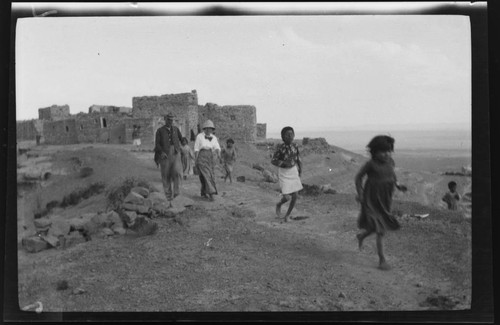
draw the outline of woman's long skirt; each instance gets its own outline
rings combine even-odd
[[[198,156],[196,162],[196,166],[198,170],[201,184],[201,196],[217,194],[217,191],[215,181],[215,172],[214,168],[215,164],[212,151],[210,150],[203,150],[203,149],[199,151]]]

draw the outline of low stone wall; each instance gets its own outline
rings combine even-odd
[[[37,111],[39,111],[39,119],[44,120],[56,121],[66,119],[70,117],[70,110],[69,105],[54,105],[45,108],[41,108]]]
[[[209,103],[204,106],[199,106],[199,121],[200,127],[208,119],[212,120],[216,128],[215,133],[223,144],[229,137],[236,141],[245,142],[253,142],[256,138],[256,110],[255,106],[248,105],[228,106],[220,106]]]
[[[45,144],[53,144],[58,145],[69,144],[73,144],[78,143],[78,136],[76,128],[76,123],[75,119],[65,119],[67,120],[53,121],[46,121],[44,124],[44,129],[43,133],[44,139]]]

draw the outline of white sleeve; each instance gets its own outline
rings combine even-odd
[[[200,134],[198,134],[198,136],[196,138],[194,146],[194,152],[196,152],[200,151],[202,145],[201,141],[202,143],[202,137],[201,139]]]
[[[215,150],[219,150],[220,152],[221,148],[218,141],[217,137],[214,136],[215,140],[216,140],[214,144],[213,143],[213,147]]]

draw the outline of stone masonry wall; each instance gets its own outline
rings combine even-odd
[[[259,139],[266,139],[267,124],[265,123],[257,123],[256,126],[256,138]]]
[[[189,139],[191,138],[191,132],[192,130],[195,136],[197,134],[198,114],[198,100],[196,90],[194,90],[190,93],[173,94],[158,96],[153,96],[133,97],[132,114],[134,118],[144,118],[148,117],[157,118],[163,118],[164,115],[170,112],[175,115],[174,123],[180,130],[183,135]]]
[[[75,119],[65,119],[67,120],[53,121],[46,121],[44,124],[43,136],[46,144],[55,144],[57,145],[78,143],[78,136],[76,128],[76,123]]]
[[[52,105],[52,106],[44,108],[41,108],[37,111],[39,111],[39,119],[44,120],[56,121],[70,118],[70,112],[69,105],[64,105],[60,106],[56,105]]]
[[[256,137],[256,110],[255,106],[248,105],[228,106],[219,106],[208,102],[205,106],[199,106],[198,114],[200,127],[208,119],[212,120],[216,128],[215,133],[220,140],[221,144],[225,142],[229,137],[236,141],[247,142],[255,141]]]
[[[35,120],[27,120],[25,121],[17,121],[16,124],[16,139],[19,140],[35,140],[37,131],[35,127]]]

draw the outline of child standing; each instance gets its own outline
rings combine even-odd
[[[231,184],[232,182],[233,163],[236,161],[236,151],[234,147],[234,140],[229,138],[226,142],[226,148],[222,149],[221,154],[221,165],[222,163],[226,174],[224,178],[225,183],[228,178]]]
[[[449,192],[448,192],[443,196],[442,201],[446,202],[449,210],[457,210],[458,208],[458,202],[460,199],[460,195],[456,192],[457,184],[456,182],[452,181],[451,180],[448,184]]]
[[[186,180],[188,175],[194,174],[193,173],[194,157],[194,153],[193,151],[188,144],[188,141],[186,137],[183,137],[181,141],[181,158],[183,169],[183,179]]]
[[[394,140],[391,136],[380,135],[373,138],[367,146],[371,155],[371,159],[362,167],[355,178],[355,182],[357,194],[356,200],[361,203],[361,211],[358,218],[358,228],[365,230],[357,236],[360,251],[362,248],[363,240],[370,235],[376,233],[376,238],[377,250],[379,258],[379,268],[383,270],[387,270],[391,268],[387,263],[383,251],[383,244],[382,240],[384,235],[387,230],[396,230],[400,228],[400,224],[391,212],[393,190],[395,188],[403,192],[407,190],[406,186],[398,184],[394,169],[395,165],[392,155],[394,148]],[[363,186],[363,176],[367,176],[366,181]]]
[[[281,214],[281,206],[289,200],[291,195],[291,201],[288,210],[285,215],[284,220],[286,223],[296,202],[297,198],[297,194],[303,187],[300,178],[302,171],[302,165],[297,145],[293,143],[294,137],[294,131],[292,127],[287,126],[282,129],[281,134],[283,143],[278,146],[272,158],[271,162],[273,165],[278,167],[278,175],[282,196],[281,200],[276,205],[276,213],[280,218]]]
[[[132,133],[133,145],[137,146],[136,147],[136,149],[140,149],[139,148],[141,144],[140,133],[140,126],[134,125],[133,126],[133,131]]]

